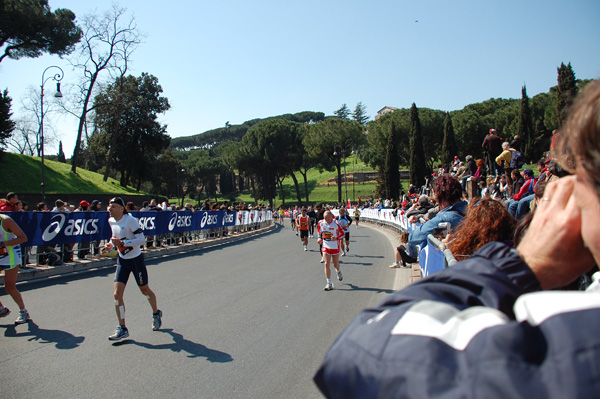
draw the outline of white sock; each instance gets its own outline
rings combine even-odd
[[[331,279],[327,279],[327,284],[331,284]]]

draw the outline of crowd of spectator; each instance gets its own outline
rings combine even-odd
[[[480,185],[481,176],[451,176],[453,171],[445,170],[441,178],[461,179],[471,191],[475,182],[481,189],[469,196],[470,203],[464,217],[446,239],[450,248],[466,259],[394,293],[379,304],[362,311],[336,340],[315,376],[315,381],[326,397],[408,397],[412,398],[473,397],[499,398],[514,397],[585,398],[598,396],[600,347],[598,337],[600,308],[598,270],[600,259],[600,174],[600,82],[596,80],[586,85],[567,111],[568,118],[553,138],[553,154],[537,162],[538,173],[519,162],[520,140],[506,141],[500,154],[496,155],[497,141],[488,137],[484,143],[488,177]],[[568,176],[555,164],[555,158],[574,176]],[[587,292],[561,292],[570,289],[583,290]]]
[[[99,240],[94,242],[81,242],[77,244],[45,245],[37,246],[35,252],[37,260],[36,264],[43,265],[55,266],[74,261],[75,254],[79,260],[101,255],[101,244]],[[126,202],[126,210],[131,211],[186,211],[193,212],[202,210],[223,211],[268,210],[268,206],[261,204],[253,206],[243,202],[231,204],[227,201],[222,202],[206,200],[199,203],[195,206],[190,203],[180,206],[165,202],[160,203],[155,199],[143,202],[139,207],[133,201]],[[52,208],[45,202],[39,202],[31,212],[54,212],[58,213],[106,211],[106,207],[102,207],[102,201],[94,200],[90,203],[86,200],[81,200],[78,205],[69,203],[60,199],[56,199]],[[17,193],[9,192],[5,198],[0,198],[0,212],[22,212],[29,211],[28,203],[20,200]],[[163,241],[158,236],[147,236],[147,248],[164,247]],[[26,269],[30,261],[31,248],[22,246],[22,252],[23,260],[20,268]],[[174,233],[177,242],[188,242],[190,237],[185,237],[183,233]],[[228,235],[225,231],[218,234]]]

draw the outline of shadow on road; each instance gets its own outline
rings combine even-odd
[[[27,322],[28,327],[28,331],[17,331],[25,326],[18,327],[15,325],[0,326],[6,328],[4,337],[30,337],[28,341],[39,341],[39,343],[44,344],[55,343],[55,347],[58,349],[73,349],[78,347],[86,338],[82,336],[75,336],[67,332],[60,330],[50,330],[41,328],[31,320]]]
[[[391,294],[395,292],[397,292],[392,289],[385,289],[375,288],[363,287],[359,287],[353,284],[345,284],[345,286],[347,286],[351,289],[346,291],[348,291],[352,290],[353,291],[367,291],[379,293],[384,293]]]
[[[384,256],[382,255],[371,256],[367,255],[351,254],[348,254],[354,256],[352,257],[363,258],[384,258]]]
[[[205,346],[185,339],[182,335],[173,331],[173,329],[164,329],[158,331],[160,332],[168,334],[172,336],[174,343],[155,345],[149,343],[139,342],[129,339],[114,343],[113,346],[131,345],[131,344],[140,346],[147,349],[158,350],[168,349],[174,352],[188,352],[188,358],[204,357],[209,361],[215,363],[225,363],[233,361],[233,358],[227,353],[208,348]]]

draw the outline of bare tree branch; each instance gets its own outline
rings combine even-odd
[[[71,62],[75,69],[82,69],[84,77],[80,87],[82,88],[78,102],[81,108],[76,144],[73,153],[71,170],[76,173],[83,132],[86,125],[88,115],[94,108],[89,106],[102,81],[102,77],[105,73],[110,78],[117,76],[124,76],[128,68],[131,56],[137,47],[142,43],[143,35],[138,29],[133,16],[126,22],[125,9],[115,4],[103,15],[92,14],[85,17],[83,21],[83,35],[78,52],[72,57]]]

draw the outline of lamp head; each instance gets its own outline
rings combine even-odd
[[[58,98],[62,98],[63,96],[60,89],[60,82],[57,82],[57,91],[54,96],[54,97]]]

